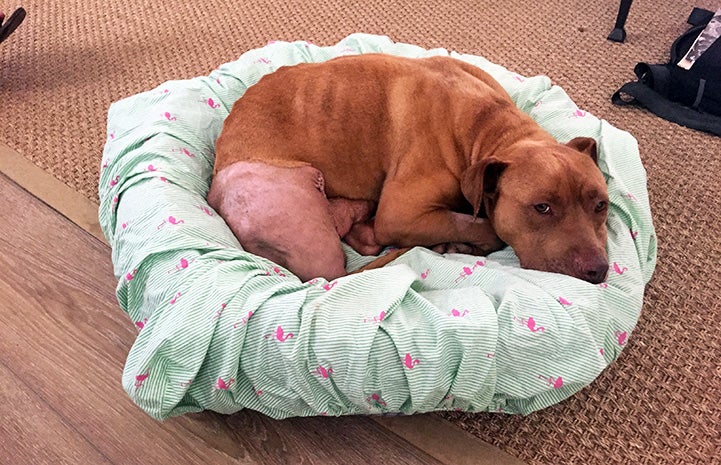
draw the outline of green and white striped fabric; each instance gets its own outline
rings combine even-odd
[[[101,226],[112,247],[119,304],[140,330],[124,368],[123,387],[146,413],[158,419],[208,409],[229,414],[247,407],[275,418],[314,415],[412,413],[439,410],[490,411],[525,414],[558,402],[592,382],[621,352],[639,317],[644,289],[655,267],[656,246],[643,169],[634,137],[577,108],[565,93],[545,76],[525,78],[477,56],[450,54],[488,71],[508,90],[515,102],[562,142],[580,135],[598,140],[601,167],[607,179],[611,201],[608,248],[611,266],[607,283],[595,285],[561,275],[521,269],[510,248],[484,257],[440,255],[418,247],[384,268],[327,282],[321,279],[304,283],[272,262],[244,252],[222,219],[206,203],[214,156],[214,143],[233,103],[262,76],[284,65],[323,61],[339,55],[378,52],[414,57],[449,54],[445,49],[427,50],[378,36],[355,34],[328,48],[302,42],[276,42],[248,52],[205,77],[171,82],[113,104],[109,110],[108,130],[99,185]],[[368,261],[347,248],[350,270]]]

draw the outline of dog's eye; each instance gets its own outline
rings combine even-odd
[[[596,213],[600,213],[607,209],[608,203],[607,201],[602,200],[597,203],[595,207],[595,211]]]
[[[551,208],[549,204],[545,203],[540,203],[534,205],[535,210],[539,213],[545,215],[547,215],[551,213]]]

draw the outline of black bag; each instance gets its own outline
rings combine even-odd
[[[695,8],[686,22],[693,26],[673,43],[669,63],[652,65],[645,63],[638,63],[633,70],[639,80],[623,85],[612,97],[612,103],[619,105],[635,105],[643,107],[660,117],[684,126],[721,136],[721,38],[714,41],[696,60],[689,70],[677,66],[678,62],[684,57],[714,15],[711,11]]]

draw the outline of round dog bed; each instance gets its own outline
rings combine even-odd
[[[378,52],[414,57],[449,54],[444,49],[427,50],[376,36],[354,34],[332,47],[320,47],[304,42],[276,42],[248,52],[204,77],[168,83],[111,105],[99,186],[101,226],[113,249],[118,301],[140,331],[127,359],[122,384],[133,400],[150,415],[158,419],[208,409],[229,414],[247,407],[278,419],[292,416],[422,412],[438,410],[491,411],[526,414],[558,402],[591,383],[625,346],[639,316],[644,288],[655,267],[656,246],[643,169],[634,138],[577,108],[567,95],[544,76],[525,78],[477,56],[450,54],[488,71],[506,88],[516,103],[562,143],[579,135],[597,139],[600,167],[606,177],[610,196],[608,252],[611,265],[607,282],[597,286],[563,275],[521,269],[510,248],[486,256],[440,255],[418,247],[385,267],[328,282],[319,279],[304,283],[272,262],[244,252],[222,219],[206,203],[214,157],[214,143],[234,102],[263,75],[284,65],[323,61],[339,55]],[[349,270],[369,261],[347,248]]]

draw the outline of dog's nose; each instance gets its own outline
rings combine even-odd
[[[609,268],[608,261],[603,257],[600,256],[593,259],[591,263],[587,264],[583,272],[583,279],[593,284],[598,284],[604,281],[606,277]]]

